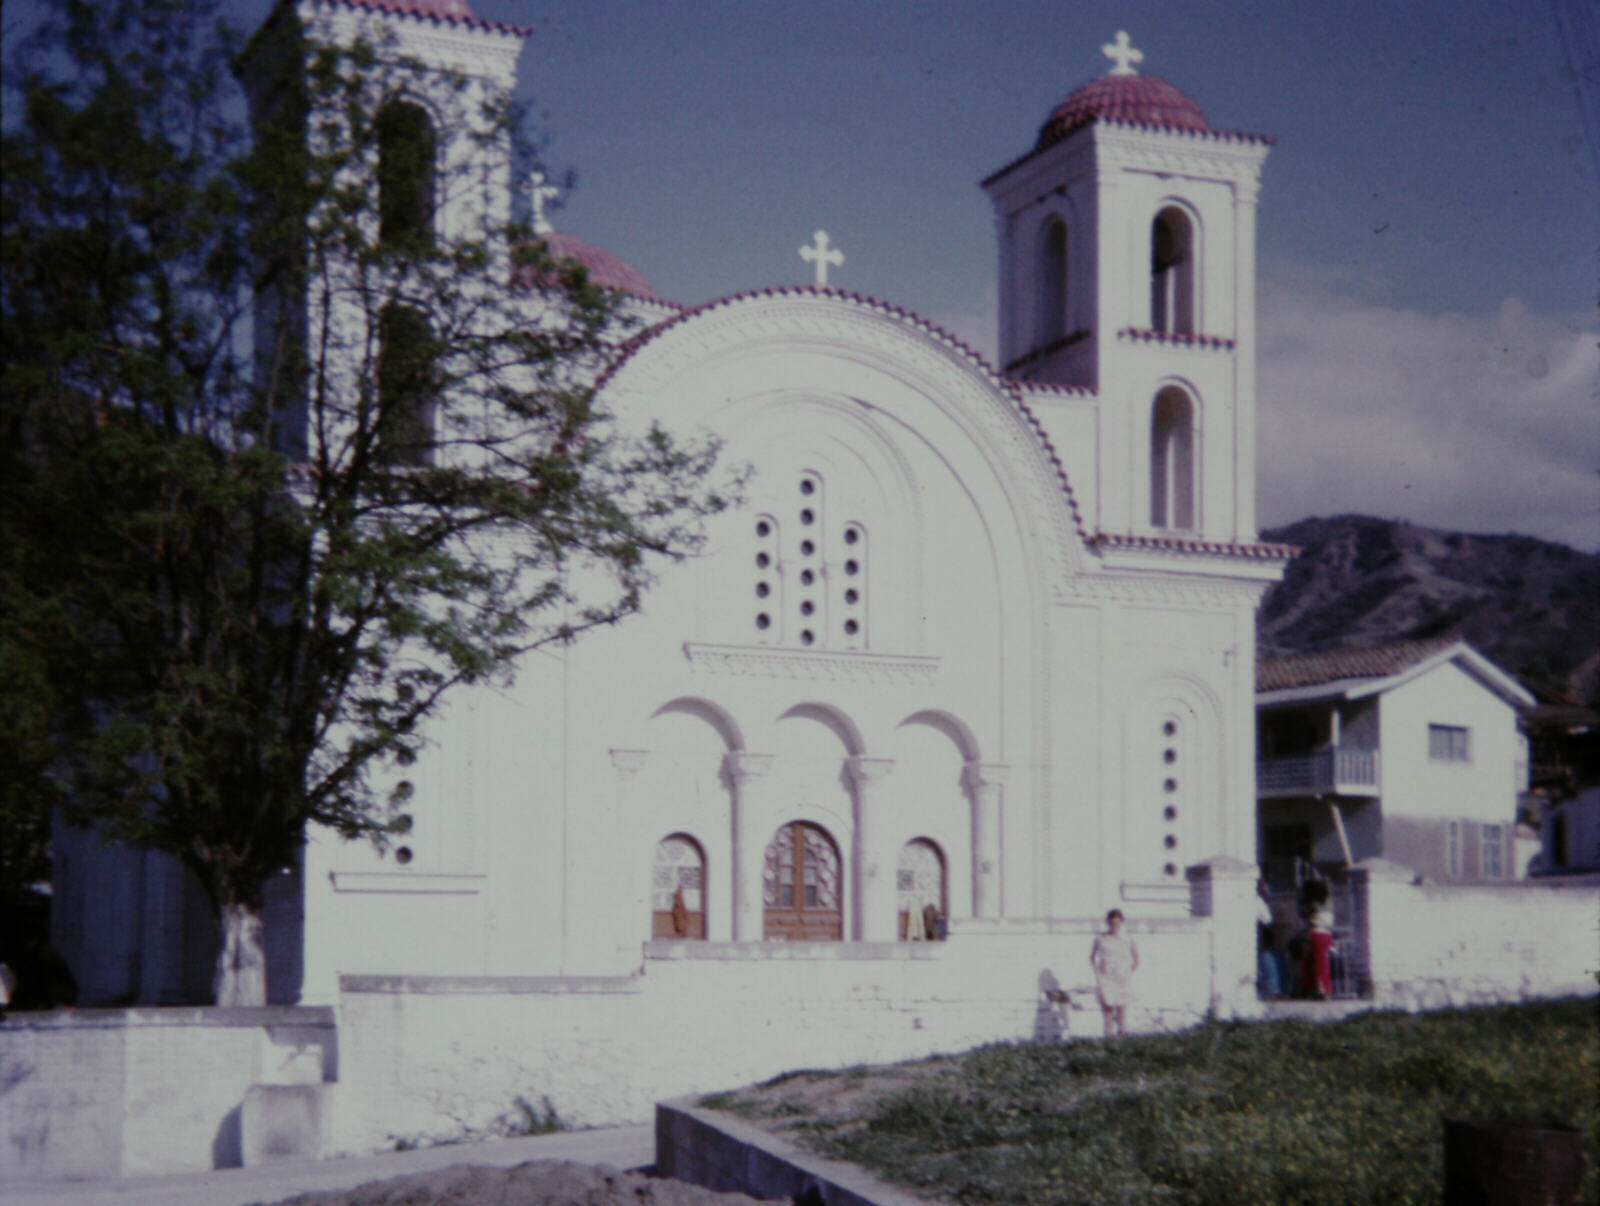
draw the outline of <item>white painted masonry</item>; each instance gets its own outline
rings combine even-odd
[[[545,1098],[571,1124],[645,1120],[655,1099],[762,1078],[793,1067],[908,1058],[995,1040],[1062,1039],[1099,1031],[1087,953],[1108,908],[1122,908],[1144,956],[1130,1022],[1144,1030],[1261,1013],[1255,992],[1255,608],[1289,551],[1257,543],[1254,502],[1254,220],[1265,139],[1210,131],[1194,103],[1184,128],[1146,124],[1171,85],[1123,70],[1068,97],[1081,108],[1110,87],[1119,105],[1059,132],[985,181],[998,223],[1003,375],[935,326],[894,306],[825,288],[760,290],[686,310],[637,301],[631,313],[655,325],[621,347],[598,392],[622,428],[712,433],[725,465],[751,468],[743,506],[714,523],[704,555],[664,572],[636,619],[525,660],[512,687],[460,692],[427,732],[403,860],[316,831],[280,888],[295,905],[269,920],[270,984],[337,1013],[338,1082],[323,1095],[323,1150],[355,1151],[484,1131]],[[148,1063],[140,1102],[89,1089],[107,1133],[164,1168],[205,1167],[210,1143],[261,1069],[252,1045],[200,1090]],[[379,17],[353,0],[301,0],[276,11],[330,37],[378,20],[424,65],[464,69],[486,91],[507,88],[523,35],[449,11]],[[160,946],[183,927],[72,929],[67,957],[183,961]],[[48,1067],[72,1065],[76,1029],[43,1024],[18,1047],[26,1093],[49,1095]],[[930,899],[935,941],[917,941],[899,872],[909,846],[943,870]],[[441,222],[466,222],[509,205],[510,162],[485,165],[486,196],[443,199]],[[1501,937],[1529,967],[1514,992],[1575,991],[1569,948],[1535,957]],[[1375,885],[1372,917],[1402,930],[1407,890]],[[666,838],[703,854],[699,867],[656,862]],[[122,1094],[117,1050],[84,1058]],[[0,1175],[56,1166],[8,1149]],[[171,1139],[128,1145],[133,1129],[159,1120]],[[91,883],[61,881],[62,900],[94,893]],[[214,1036],[188,1030],[202,1061]],[[307,299],[271,298],[280,315]]]

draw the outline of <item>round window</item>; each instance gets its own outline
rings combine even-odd
[[[815,489],[815,483],[810,479],[802,479],[800,483],[800,492],[804,495],[808,496],[814,493]]]
[[[847,635],[856,635],[859,630],[859,625],[857,621],[853,619],[848,619],[844,625],[844,630]]]
[[[809,616],[813,614],[815,609],[813,602],[809,600],[801,602],[800,610],[802,615]]]
[[[809,509],[803,509],[800,514],[802,524],[807,525],[814,523],[815,517],[814,512]]]
[[[853,605],[859,601],[859,593],[853,588],[845,591],[844,595],[845,603]]]
[[[847,544],[853,545],[857,543],[859,538],[859,531],[854,528],[850,528],[845,531],[844,538]]]
[[[814,554],[815,550],[815,545],[811,540],[806,540],[801,543],[800,549],[804,556],[810,556]]]
[[[756,625],[758,629],[765,630],[769,628],[771,623],[770,616],[765,613],[759,613],[756,617]]]
[[[756,587],[756,594],[758,598],[764,598],[768,597],[770,590],[769,584],[765,582],[759,582]]]
[[[815,575],[812,570],[807,569],[801,572],[800,579],[802,585],[812,585],[815,579]]]
[[[808,646],[814,643],[814,635],[812,631],[808,629],[801,632],[801,643]]]
[[[764,538],[770,535],[771,529],[769,522],[763,520],[758,522],[756,526],[756,533],[758,537]]]
[[[770,556],[764,552],[756,554],[756,564],[758,568],[765,569],[770,565],[771,561]]]
[[[858,562],[852,559],[845,562],[845,570],[847,575],[854,575],[858,573],[860,568]]]

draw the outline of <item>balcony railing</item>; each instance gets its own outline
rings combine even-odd
[[[1304,757],[1260,760],[1257,769],[1257,796],[1328,794],[1375,796],[1381,794],[1377,751],[1344,747],[1323,747]]]

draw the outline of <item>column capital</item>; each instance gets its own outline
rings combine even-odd
[[[966,762],[963,768],[963,781],[970,789],[977,790],[999,786],[1006,782],[1011,768],[1006,764],[974,762]]]
[[[651,751],[640,749],[626,749],[614,748],[609,750],[610,759],[615,769],[625,777],[630,777],[643,768]]]
[[[895,763],[893,759],[852,756],[845,760],[846,771],[852,781],[858,784],[879,781],[887,777],[894,767]]]
[[[728,775],[736,782],[765,775],[771,768],[775,755],[755,753],[744,751],[728,751],[724,756],[724,766]]]

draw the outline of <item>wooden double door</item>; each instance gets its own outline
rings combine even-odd
[[[763,891],[764,907],[764,939],[771,941],[843,941],[841,874],[842,865],[837,845],[822,828],[805,822],[793,822],[780,827],[766,850]]]

